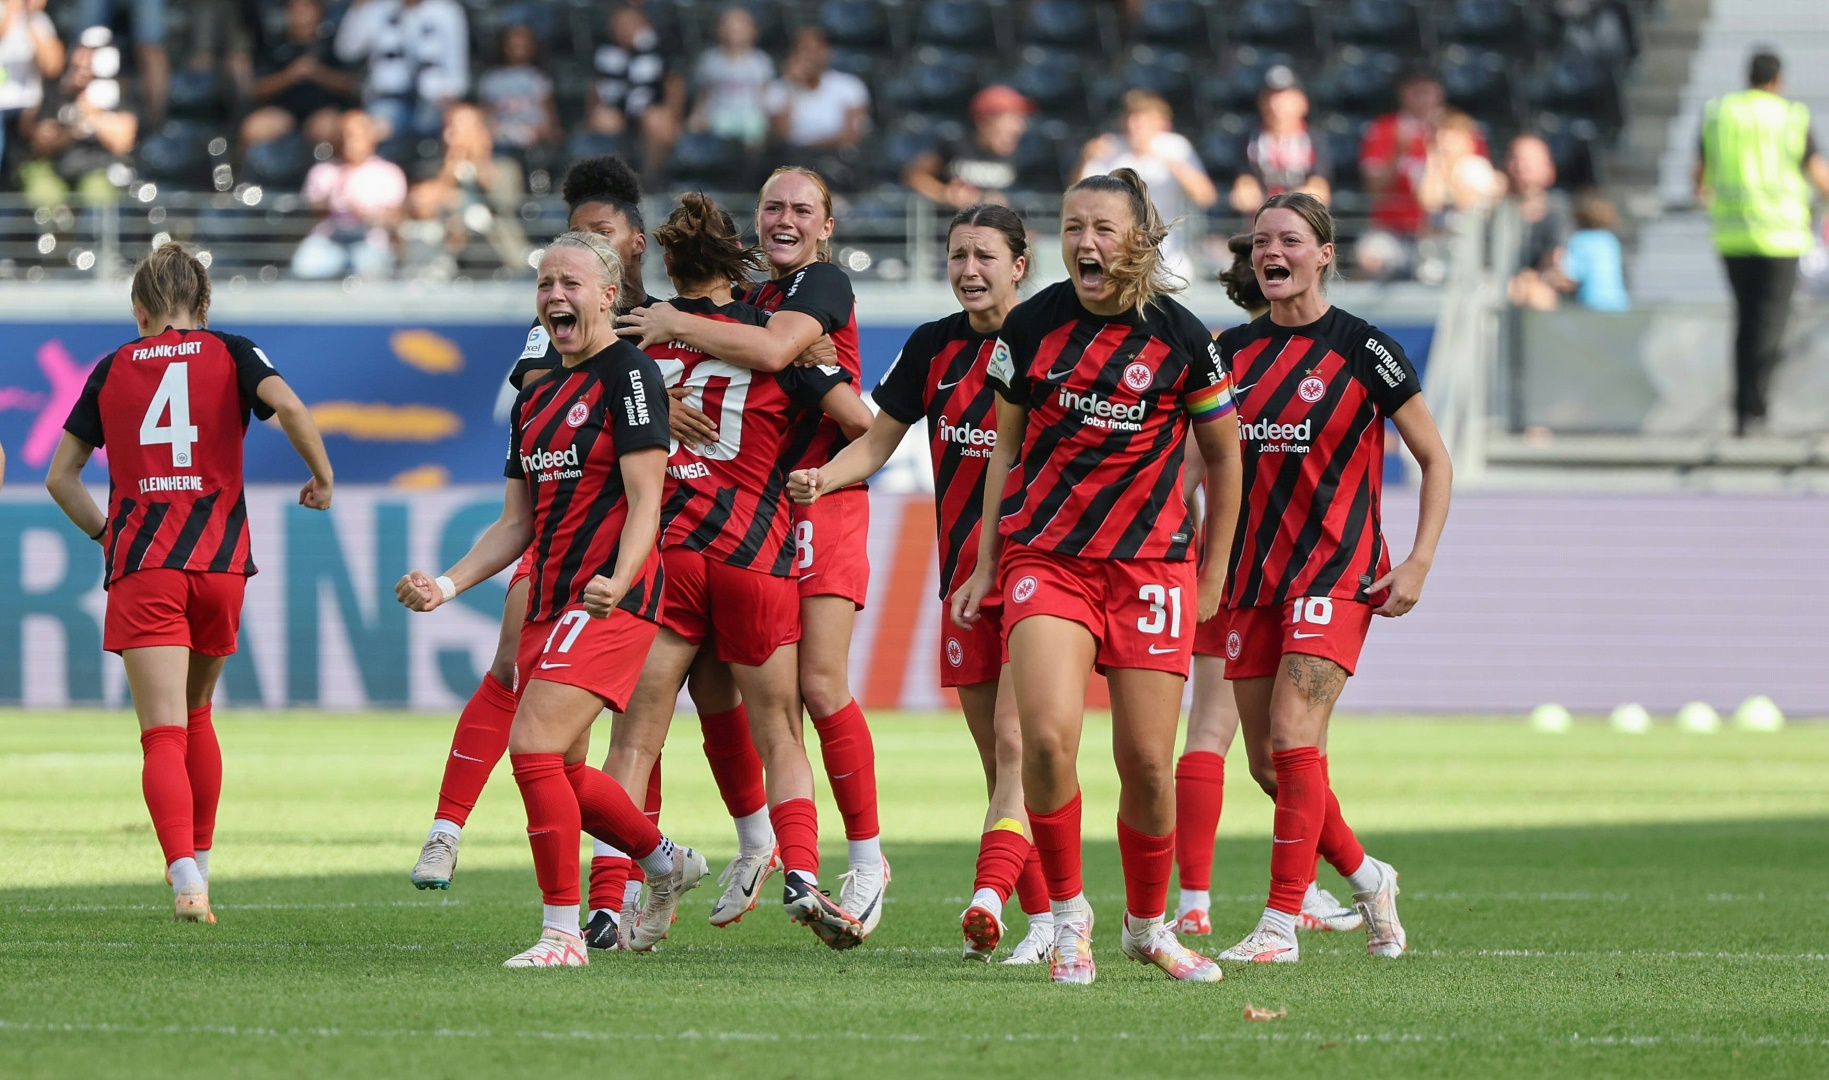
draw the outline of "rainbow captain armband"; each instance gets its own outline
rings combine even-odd
[[[1194,422],[1207,422],[1219,419],[1234,412],[1236,408],[1230,377],[1222,372],[1216,382],[1193,391],[1185,398],[1184,409]]]

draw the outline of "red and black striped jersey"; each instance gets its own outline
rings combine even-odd
[[[910,426],[925,418],[927,422],[934,481],[940,574],[940,596],[944,601],[971,576],[976,566],[986,470],[996,442],[995,394],[986,377],[997,335],[974,332],[967,313],[961,312],[918,327],[910,336],[889,372],[873,392],[873,400],[883,414]]]
[[[853,289],[848,276],[834,264],[817,261],[783,277],[765,282],[750,290],[743,299],[767,312],[794,311],[813,316],[833,341],[841,368],[850,374],[853,383],[862,382],[861,359]],[[821,415],[808,444],[792,465],[798,469],[823,466],[850,442],[834,419]]]
[[[1047,287],[1014,309],[1001,329],[988,374],[999,395],[1028,411],[1019,475],[1014,470],[1002,498],[1000,532],[1014,542],[1064,554],[1090,558],[1185,560],[1192,557],[1195,526],[1181,491],[1181,469],[1190,420],[1216,419],[1232,412],[1230,383],[1204,325],[1181,304],[1163,297],[1145,313],[1131,311],[1115,316],[1094,315],[1081,305],[1069,281]]]
[[[837,367],[790,367],[776,374],[759,373],[727,362],[675,341],[650,349],[668,388],[687,387],[685,403],[713,417],[719,439],[707,447],[674,443],[668,465],[668,495],[662,517],[662,543],[701,551],[728,564],[788,577],[793,559],[787,486],[793,435],[810,427],[810,413],[832,388],[850,381],[850,374]],[[744,302],[720,306],[708,299],[675,299],[669,302],[682,310],[709,319],[761,326],[769,316]]]
[[[1399,345],[1367,322],[1334,306],[1314,323],[1297,327],[1278,326],[1267,316],[1221,333],[1216,342],[1238,388],[1244,483],[1238,528],[1231,551],[1226,602],[1230,608],[1275,605],[1293,597],[1318,596],[1368,601],[1370,585],[1390,570],[1390,560],[1381,527],[1381,496],[1385,454],[1385,420],[1421,390],[1417,373]]]
[[[515,401],[505,476],[527,484],[534,516],[534,567],[527,607],[528,620],[552,619],[579,602],[592,576],[613,574],[628,510],[619,457],[641,450],[669,446],[666,391],[655,362],[633,344],[621,339],[583,362],[533,382]],[[659,621],[662,584],[658,539],[641,571],[618,606],[642,618]]]
[[[264,419],[273,414],[255,393],[261,381],[277,373],[263,352],[246,338],[207,329],[167,330],[124,345],[96,364],[66,422],[65,431],[89,445],[107,448],[110,492],[106,535],[106,584],[139,569],[158,568],[254,575],[243,486],[243,441],[251,415]]]

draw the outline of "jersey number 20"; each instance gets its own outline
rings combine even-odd
[[[192,448],[199,438],[199,429],[191,423],[188,378],[188,363],[180,361],[169,364],[153,396],[141,423],[139,437],[141,446],[168,444],[171,449],[173,468],[189,468],[192,464]],[[159,420],[169,412],[169,422],[161,426]]]

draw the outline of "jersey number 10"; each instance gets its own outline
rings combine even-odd
[[[139,438],[142,446],[168,444],[171,449],[173,468],[189,468],[192,464],[192,448],[199,438],[199,429],[191,423],[188,378],[188,362],[179,361],[169,364],[153,396],[140,426]],[[169,423],[162,425],[158,422],[169,410]]]

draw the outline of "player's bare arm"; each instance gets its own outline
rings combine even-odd
[[[855,439],[823,467],[793,471],[789,477],[789,496],[802,505],[811,505],[823,492],[838,490],[867,479],[881,469],[893,454],[910,427],[885,413],[878,413],[861,437],[846,435]],[[827,396],[827,401],[840,390],[849,387],[839,387]],[[845,422],[835,415],[842,427]]]
[[[502,514],[478,538],[466,555],[436,579],[420,570],[409,571],[396,585],[397,600],[413,611],[428,612],[474,585],[495,575],[519,559],[533,540],[534,531],[531,500],[524,482],[510,479],[506,484]],[[452,588],[446,596],[443,586],[447,581]]]
[[[592,618],[606,618],[621,600],[645,563],[656,542],[662,505],[667,453],[664,448],[651,447],[619,456],[618,465],[623,479],[628,510],[621,533],[616,564],[609,578],[597,574],[586,586],[583,595],[584,608]]]
[[[836,422],[847,439],[855,440],[863,437],[873,426],[877,415],[866,405],[853,387],[848,384],[840,384],[829,391],[820,399],[819,406],[822,412]]]
[[[824,328],[815,317],[798,311],[776,312],[763,327],[698,317],[664,302],[624,314],[617,319],[617,335],[633,339],[643,349],[675,340],[731,363],[757,371],[776,372],[784,369],[826,333]]]
[[[982,601],[996,590],[998,560],[1001,554],[1002,536],[997,526],[1001,518],[1001,503],[1008,477],[1023,444],[1028,415],[1027,408],[1008,402],[1000,396],[996,399],[997,421],[997,440],[986,468],[984,493],[983,526],[980,530],[978,559],[972,576],[955,593],[950,602],[950,614],[956,625],[969,630],[979,620]]]
[[[331,504],[334,479],[331,465],[319,431],[308,408],[284,380],[276,375],[261,379],[256,396],[274,412],[274,416],[296,451],[313,474],[300,492],[298,503],[312,509],[327,510]]]
[[[1237,416],[1235,412],[1213,421],[1191,424],[1194,440],[1202,461],[1206,494],[1203,535],[1210,550],[1200,573],[1198,597],[1198,620],[1205,623],[1219,610],[1225,587],[1231,542],[1236,530],[1242,486],[1242,454],[1239,441]]]
[[[76,526],[87,535],[100,542],[106,525],[106,514],[95,502],[82,482],[80,474],[94,452],[94,447],[66,432],[62,436],[47,469],[45,485],[52,498]]]
[[[1392,419],[1406,447],[1416,459],[1422,471],[1417,528],[1410,555],[1370,587],[1373,594],[1389,588],[1389,596],[1373,613],[1387,617],[1398,617],[1410,611],[1417,602],[1434,559],[1449,509],[1452,484],[1452,464],[1445,444],[1422,396],[1417,394],[1397,410]]]

